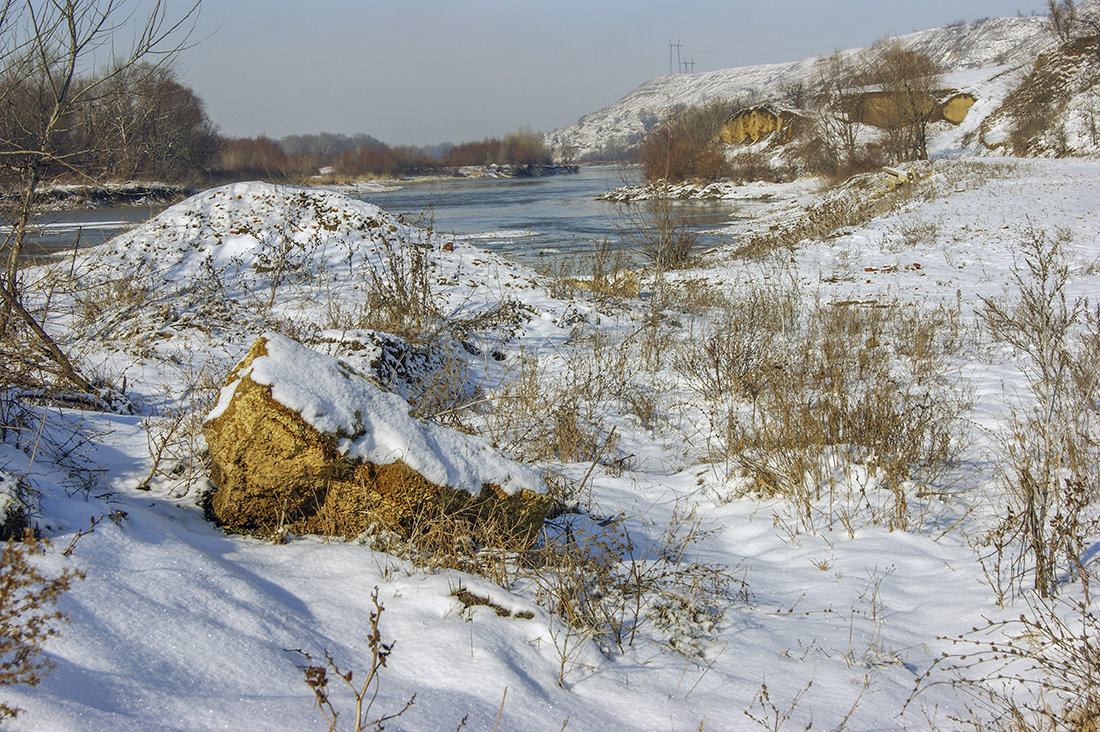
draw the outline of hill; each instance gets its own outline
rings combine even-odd
[[[577,123],[547,134],[547,143],[560,154],[567,152],[576,160],[598,158],[604,153],[622,151],[635,144],[666,111],[677,105],[695,105],[719,98],[742,99],[746,106],[782,97],[784,90],[803,85],[811,87],[817,56],[796,62],[740,67],[696,74],[672,74],[655,77],[613,104],[583,117]],[[992,18],[909,34],[898,38],[905,47],[925,53],[938,62],[958,81],[977,81],[1029,70],[1039,54],[1057,45],[1044,17],[1015,17],[1011,18]],[[855,55],[864,49],[848,49],[843,54]],[[985,74],[973,74],[977,70],[987,70]]]

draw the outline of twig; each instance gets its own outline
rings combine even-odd
[[[507,694],[508,688],[509,687],[505,687],[502,696],[501,702],[498,710],[498,714],[494,725],[493,732],[496,732],[501,718]]]

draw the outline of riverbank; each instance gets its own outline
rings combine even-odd
[[[706,183],[694,182],[660,183],[621,186],[599,196],[603,200],[622,203],[658,199],[693,200],[700,201],[766,200],[780,196],[796,195],[820,191],[824,186],[823,180],[818,178],[801,178],[790,182],[780,183],[761,181],[740,184],[727,180]]]
[[[367,179],[345,176],[329,172],[311,177],[307,182],[308,185],[333,187],[342,190],[346,189],[369,190],[391,190],[397,186],[409,184],[432,183],[441,181],[513,178],[533,178],[560,175],[578,174],[580,167],[576,165],[542,165],[538,164],[516,165],[505,165],[492,164],[481,166],[466,166],[447,168],[421,173],[415,172],[394,177],[374,177]]]
[[[64,184],[41,187],[37,192],[40,210],[51,211],[136,206],[168,206],[195,194],[200,188],[157,182],[126,182],[98,184]],[[470,180],[512,178],[519,179],[575,174],[579,172],[578,165],[494,165],[466,166],[438,171],[428,174],[361,180],[331,175],[314,176],[307,181],[307,185],[355,193],[393,190],[404,185],[466,179]],[[17,191],[8,191],[2,198],[12,198],[17,195]]]
[[[66,184],[40,187],[37,193],[39,210],[60,211],[77,209],[130,206],[168,206],[196,193],[198,189],[180,185],[155,182],[128,182],[123,183],[89,184]],[[12,198],[19,194],[10,190],[2,197]]]

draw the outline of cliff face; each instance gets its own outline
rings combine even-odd
[[[964,121],[970,109],[977,100],[973,94],[966,92],[957,92],[953,90],[944,90],[923,100],[922,110],[929,115],[929,121],[934,122],[946,121],[957,126]],[[889,92],[865,92],[860,97],[859,106],[861,122],[877,127],[891,127],[899,117],[897,110],[902,102]]]
[[[769,106],[760,106],[741,111],[724,124],[720,132],[721,140],[729,146],[747,142],[757,143],[763,136],[779,133],[778,138],[788,137],[797,128],[798,115],[794,112],[779,110]]]

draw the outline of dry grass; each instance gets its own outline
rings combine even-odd
[[[817,203],[811,206],[798,216],[772,226],[769,230],[750,234],[734,252],[735,256],[749,259],[758,258],[778,249],[793,249],[805,240],[818,241],[825,240],[839,229],[860,225],[899,208],[926,195],[931,195],[931,186],[925,183],[913,183],[891,189],[884,188],[881,173],[867,173],[850,178]]]
[[[566,298],[574,296],[579,291],[592,297],[599,302],[605,302],[609,300],[638,298],[640,286],[638,274],[631,269],[632,261],[625,251],[605,238],[596,243],[592,249],[585,254],[563,259],[553,271],[549,271],[551,292],[555,297]]]
[[[579,663],[574,659],[582,641],[594,641],[604,654],[622,653],[640,639],[692,658],[704,657],[708,638],[722,618],[728,604],[738,598],[747,602],[747,588],[733,579],[729,567],[690,561],[690,548],[704,536],[694,512],[676,510],[669,524],[662,528],[644,520],[640,531],[631,532],[626,516],[598,521],[580,514],[567,514],[550,524],[544,541],[528,558],[517,578],[534,588],[538,602],[563,620],[566,626],[551,635],[559,660],[559,684],[565,685],[568,674]]]
[[[803,529],[839,520],[851,530],[854,522],[864,520],[904,529],[914,521],[914,492],[934,491],[960,450],[961,420],[967,401],[944,380],[945,359],[959,346],[958,311],[943,309],[918,317],[902,306],[877,307],[843,304],[802,306],[797,292],[760,287],[729,303],[702,330],[683,343],[675,357],[676,369],[697,395],[711,404],[710,458],[726,477],[746,481],[750,490],[768,496],[785,496],[791,503]]]
[[[576,343],[559,355],[565,374],[548,372],[536,358],[520,357],[511,380],[491,396],[490,409],[484,416],[485,429],[493,440],[524,459],[534,461],[587,462],[614,456],[615,446],[610,421],[628,390],[638,366],[632,361],[632,349],[622,341],[614,341],[599,333],[591,335],[579,348]]]

